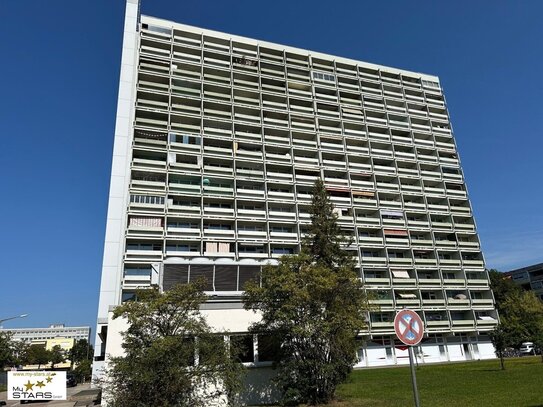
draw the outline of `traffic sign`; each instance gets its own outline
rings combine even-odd
[[[413,346],[418,344],[422,340],[424,333],[424,326],[422,321],[416,312],[408,309],[404,309],[397,313],[394,320],[394,328],[397,336],[400,341],[407,345]]]

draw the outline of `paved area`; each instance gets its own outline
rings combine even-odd
[[[40,402],[42,403],[34,402],[23,405],[26,405],[34,407],[46,406],[65,407],[72,407],[75,405],[76,401],[52,401],[48,402]],[[84,384],[80,384],[74,387],[67,388],[67,399],[69,400],[71,396],[83,390],[86,390],[90,388],[89,382]],[[0,392],[0,401],[6,401],[8,407],[22,405],[19,401],[7,401],[7,396],[7,392]]]

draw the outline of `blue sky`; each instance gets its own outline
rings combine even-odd
[[[541,166],[543,146],[543,54],[541,50],[543,1],[453,1],[353,1],[335,2],[309,1],[190,1],[142,0],[142,13],[203,27],[439,76],[444,89],[488,267],[504,270],[543,261],[543,185]],[[75,1],[71,0],[0,0],[0,50],[3,62],[0,66],[2,82],[0,104],[0,154],[2,189],[0,208],[4,218],[0,240],[2,258],[0,319],[25,312],[31,316],[6,323],[4,327],[43,326],[56,322],[95,326],[98,297],[121,50],[124,4],[122,0]]]

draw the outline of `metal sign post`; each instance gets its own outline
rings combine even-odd
[[[414,357],[413,347],[412,346],[408,346],[410,365],[412,384],[413,389],[415,406],[420,407],[420,403],[417,385],[416,378],[416,373],[413,361]]]
[[[396,335],[401,342],[408,346],[411,375],[414,398],[415,406],[420,407],[420,403],[416,379],[416,374],[414,364],[414,357],[413,346],[417,345],[421,341],[424,334],[424,326],[420,317],[413,310],[404,309],[396,314],[394,321],[394,327]]]

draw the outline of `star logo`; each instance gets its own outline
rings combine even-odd
[[[49,376],[46,378],[47,383],[51,383],[52,382],[52,378],[53,377]]]
[[[36,386],[40,388],[41,389],[43,387],[45,387],[45,385],[43,381],[37,381]]]
[[[33,385],[28,379],[28,381],[25,385],[24,383],[25,389],[25,391],[33,390],[34,383]]]

